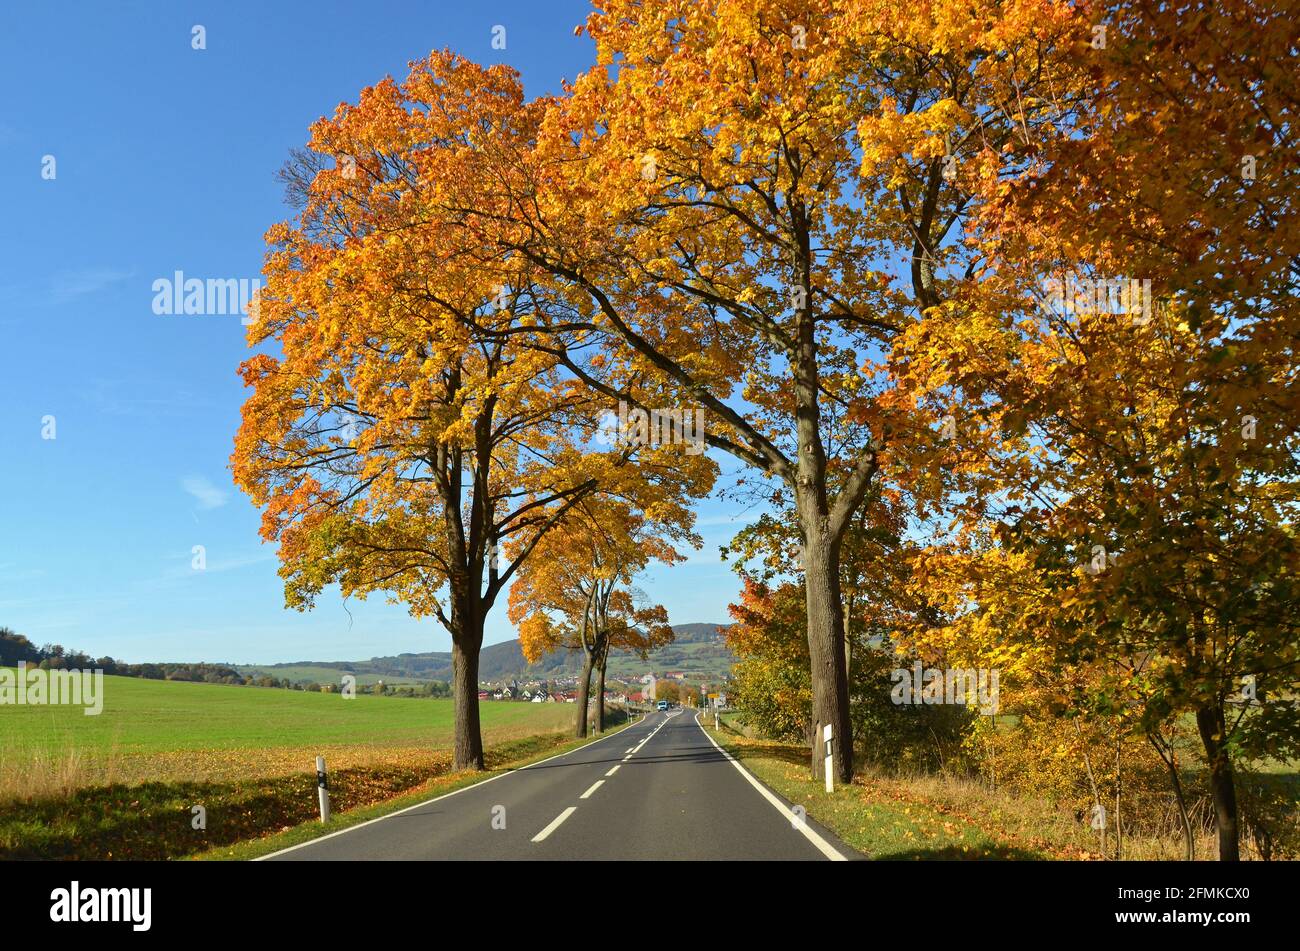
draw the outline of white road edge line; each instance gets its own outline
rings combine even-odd
[[[604,783],[604,779],[598,780],[581,795],[579,799],[587,799]]]
[[[719,745],[701,724],[697,714],[695,722],[701,731],[717,750],[723,754],[761,795],[772,805],[820,851],[831,861],[847,861],[846,857],[836,849],[807,824],[807,820],[799,820],[789,808],[783,803],[758,780],[737,760],[726,750]]]
[[[576,811],[576,807],[571,806],[567,808],[555,819],[539,833],[530,840],[535,843],[543,841],[570,816]]]
[[[469,790],[479,788],[492,782],[588,748],[606,740],[622,736],[623,730],[575,748],[522,767],[498,774],[480,782],[474,783],[373,819],[291,846],[263,856],[258,856],[250,861],[261,861],[291,852],[356,830],[442,800]]]

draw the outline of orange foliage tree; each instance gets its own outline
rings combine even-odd
[[[521,647],[530,663],[557,649],[582,650],[583,664],[578,683],[576,736],[587,736],[589,693],[593,671],[597,676],[595,725],[600,732],[604,725],[604,686],[610,650],[628,650],[642,656],[674,639],[664,607],[645,603],[631,585],[652,560],[670,566],[681,559],[673,540],[699,546],[699,539],[688,530],[693,516],[680,503],[650,506],[654,519],[633,512],[626,504],[599,495],[579,505],[577,513],[542,543],[537,556],[528,562],[510,592],[510,618],[519,628]]]
[[[869,0],[718,2],[608,0],[584,27],[596,43],[598,64],[548,107],[531,154],[515,164],[516,211],[527,227],[489,236],[544,273],[554,306],[538,338],[574,376],[607,399],[637,405],[639,386],[665,395],[674,405],[707,411],[709,446],[731,454],[788,495],[798,523],[815,718],[850,734],[839,562],[844,536],[863,501],[917,426],[882,362],[896,337],[969,277],[972,260],[952,237],[960,232],[973,195],[966,166],[989,170],[1020,161],[1010,149],[1043,108],[1053,74],[1052,43],[1071,7],[1052,1],[933,3],[922,16],[899,18],[895,5]],[[837,744],[834,768],[843,782],[852,776],[852,745]]]
[[[960,628],[986,651],[1026,659],[1064,683],[1072,665],[1092,667],[1074,708],[1122,716],[1169,758],[1173,750],[1161,738],[1183,715],[1195,721],[1208,771],[1221,860],[1239,857],[1238,768],[1259,755],[1295,755],[1300,725],[1292,703],[1300,662],[1296,622],[1300,572],[1297,362],[1300,316],[1295,300],[1300,241],[1294,210],[1300,171],[1294,159],[1296,86],[1289,18],[1280,4],[1208,9],[1192,3],[1150,4],[1112,4],[1077,42],[1077,55],[1093,72],[1090,92],[1033,129],[1016,175],[978,180],[983,195],[977,238],[1000,265],[974,295],[958,296],[912,332],[896,365],[936,413],[949,412],[957,422],[943,458],[967,542],[936,553],[932,564],[967,558],[953,587],[932,587],[963,613]],[[997,561],[1015,566],[1011,584],[988,584]]]
[[[633,446],[593,447],[598,408],[546,353],[517,346],[514,332],[531,324],[528,278],[503,261],[476,260],[462,253],[453,229],[439,227],[440,195],[460,174],[490,163],[493,140],[478,133],[504,127],[518,107],[517,79],[505,68],[478,69],[448,54],[416,65],[404,85],[386,79],[314,126],[308,150],[291,163],[287,176],[301,206],[298,218],[269,230],[265,288],[249,335],[250,345],[276,344],[245,362],[240,371],[250,389],[231,462],[236,480],[263,509],[262,535],[278,543],[288,606],[305,609],[325,586],[337,582],[345,596],[385,592],[418,616],[435,615],[452,637],[456,728],[454,766],[483,768],[477,701],[478,659],[486,616],[520,567],[577,502],[601,488],[634,497],[652,491],[665,467],[628,465]]]

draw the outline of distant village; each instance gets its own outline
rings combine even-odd
[[[709,691],[711,685],[692,680],[686,671],[668,671],[658,675],[652,672],[632,680],[614,677],[606,679],[605,702],[620,704],[652,703],[662,698],[661,682],[673,685],[673,699],[684,698],[691,694],[698,696]],[[559,676],[546,679],[526,680],[522,683],[516,679],[488,682],[480,685],[478,697],[480,701],[517,701],[537,703],[575,703],[577,698],[578,680],[577,676]]]

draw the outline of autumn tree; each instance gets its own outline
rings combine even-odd
[[[249,334],[250,345],[275,345],[244,362],[240,372],[250,389],[231,462],[236,480],[263,510],[262,535],[278,544],[288,606],[307,609],[325,586],[337,583],[345,596],[384,592],[418,616],[436,616],[452,637],[456,767],[484,767],[477,703],[478,660],[486,615],[538,544],[596,485],[615,486],[623,472],[634,492],[655,480],[652,468],[628,474],[624,447],[588,451],[597,416],[588,396],[546,355],[514,346],[508,329],[528,324],[527,275],[463,256],[439,223],[437,193],[461,171],[487,163],[482,129],[500,130],[519,109],[518,79],[506,68],[481,69],[441,53],[415,65],[405,84],[386,79],[313,126],[309,147],[287,170],[292,192],[300,206],[298,218],[269,230],[265,286]]]
[[[1129,706],[1140,729],[1154,739],[1180,717],[1194,718],[1208,770],[1221,860],[1239,857],[1238,767],[1261,755],[1293,755],[1300,728],[1290,697],[1297,684],[1298,459],[1295,342],[1300,336],[1295,294],[1300,247],[1294,210],[1298,171],[1293,160],[1296,91],[1289,17],[1280,5],[1210,10],[1191,3],[1156,4],[1112,4],[1076,46],[1089,59],[1095,83],[1086,99],[1033,130],[1023,166],[1014,177],[984,180],[980,239],[997,248],[1000,272],[974,297],[956,299],[911,336],[904,373],[924,375],[936,413],[948,410],[957,421],[947,466],[961,477],[974,531],[985,531],[1010,557],[1027,559],[1025,576],[1040,586],[1037,609],[1005,632],[1013,639],[1037,635],[1054,667],[1095,662],[1103,672],[1083,699],[1102,709]]]
[[[596,42],[598,63],[560,97],[525,104],[517,80],[500,71],[483,77],[487,110],[462,93],[475,71],[461,62],[440,69],[412,97],[436,106],[438,147],[421,154],[420,179],[431,183],[420,221],[438,232],[444,256],[511,286],[528,310],[526,322],[505,327],[468,315],[479,338],[507,337],[551,358],[605,405],[648,414],[704,412],[706,445],[733,455],[788,495],[798,519],[816,717],[848,734],[849,719],[839,558],[847,525],[916,426],[908,400],[897,398],[883,358],[897,336],[970,278],[975,262],[967,246],[953,240],[969,217],[972,175],[1020,162],[1015,145],[1034,126],[1052,88],[1071,90],[1051,54],[1072,5],[1051,0],[934,4],[924,16],[899,19],[893,6],[876,0],[770,0],[757,4],[616,1],[593,13],[585,28]],[[377,103],[384,129],[403,128],[400,103]],[[852,775],[852,749],[842,744],[835,757],[841,780]]]
[[[797,587],[789,583],[773,589],[759,582],[747,579],[739,602],[728,606],[734,623],[726,628],[724,635],[728,647],[736,657],[729,686],[729,702],[741,710],[746,723],[775,739],[812,742],[812,694],[807,662],[807,641],[803,630],[806,613]]]
[[[685,494],[649,501],[645,513],[636,512],[626,502],[597,494],[579,504],[572,517],[547,537],[510,590],[510,618],[518,627],[523,654],[532,663],[555,649],[582,650],[583,663],[578,682],[576,736],[587,736],[589,697],[593,672],[596,676],[596,732],[604,729],[604,685],[608,659],[612,650],[630,651],[645,659],[649,652],[673,640],[666,610],[659,604],[647,604],[633,585],[636,578],[653,560],[669,566],[682,558],[673,542],[700,545],[690,528],[693,518],[684,504]],[[651,453],[646,453],[641,463],[650,464]]]
[[[676,681],[664,679],[657,679],[655,686],[655,700],[667,700],[672,703],[679,703],[681,698],[681,691],[680,686]]]
[[[605,400],[648,409],[639,387],[668,398],[670,407],[705,410],[708,446],[730,454],[788,495],[798,523],[815,716],[846,737],[850,732],[839,563],[845,531],[913,425],[906,400],[898,401],[882,361],[896,336],[968,278],[972,261],[952,239],[963,227],[972,193],[963,180],[963,165],[998,166],[1007,147],[1041,108],[1054,35],[1068,7],[1060,2],[938,3],[927,16],[899,18],[892,3],[776,0],[756,3],[612,0],[590,17],[584,30],[596,41],[598,64],[548,107],[533,149],[517,159],[515,217],[527,227],[484,233],[548,276],[536,343]],[[852,749],[842,743],[834,761],[841,782],[852,776]]]
[[[920,527],[913,515],[915,502],[910,492],[876,483],[846,528],[840,550],[840,588],[845,614],[845,667],[851,682],[856,649],[872,639],[898,627],[899,616],[925,610],[924,605],[908,598],[909,561],[918,547],[907,537]],[[769,498],[751,497],[751,501],[765,503],[768,510],[740,529],[721,550],[748,589],[756,585],[765,590],[781,588],[787,580],[801,581],[802,568],[798,519],[787,493],[773,493]]]
[[[940,769],[957,772],[974,762],[967,745],[980,714],[976,706],[903,703],[894,688],[901,672],[911,675],[915,655],[904,650],[874,624],[849,628],[853,662],[850,667],[850,704],[854,741],[870,740],[863,746],[864,758],[883,770]],[[813,730],[811,682],[807,660],[807,642],[803,632],[804,588],[790,581],[770,585],[748,577],[739,601],[728,607],[734,622],[725,630],[726,643],[737,658],[729,688],[729,702],[741,711],[745,724],[775,739],[809,741]]]

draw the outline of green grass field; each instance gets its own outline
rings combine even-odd
[[[239,665],[235,668],[242,674],[257,676],[267,676],[279,679],[287,679],[293,682],[309,682],[338,685],[345,671],[336,668],[309,664],[285,665],[284,666],[262,665]],[[387,676],[371,673],[354,674],[358,686],[370,686],[382,680],[386,685],[418,685],[424,683],[425,679],[410,677]]]
[[[0,706],[0,858],[156,858],[179,857],[268,835],[310,820],[315,811],[315,756],[325,755],[337,812],[374,806],[433,783],[472,781],[473,775],[450,772],[454,709],[450,700],[325,694],[277,689],[105,677],[102,714],[90,717],[74,706]],[[542,754],[568,742],[576,710],[571,704],[480,703],[483,737],[490,769]],[[196,832],[189,823],[193,805],[207,809],[208,827]]]
[[[341,695],[262,688],[105,677],[102,713],[91,717],[75,706],[0,706],[0,800],[63,793],[86,786],[140,782],[148,779],[229,780],[306,771],[316,755],[328,753],[340,765],[357,766],[398,759],[421,760],[450,748],[453,738],[453,708],[450,699],[378,697],[364,694],[345,700]],[[479,707],[486,745],[568,730],[575,714],[571,705],[486,702]]]
[[[452,734],[452,704],[449,699],[395,698],[361,694],[350,700],[339,695],[263,688],[104,677],[104,708],[98,716],[86,716],[78,706],[0,706],[0,742],[6,748],[116,750],[133,753],[195,749],[261,749],[266,747],[347,744],[436,747],[449,745]],[[484,702],[480,710],[484,729],[536,726],[543,733],[574,716],[568,705]]]

